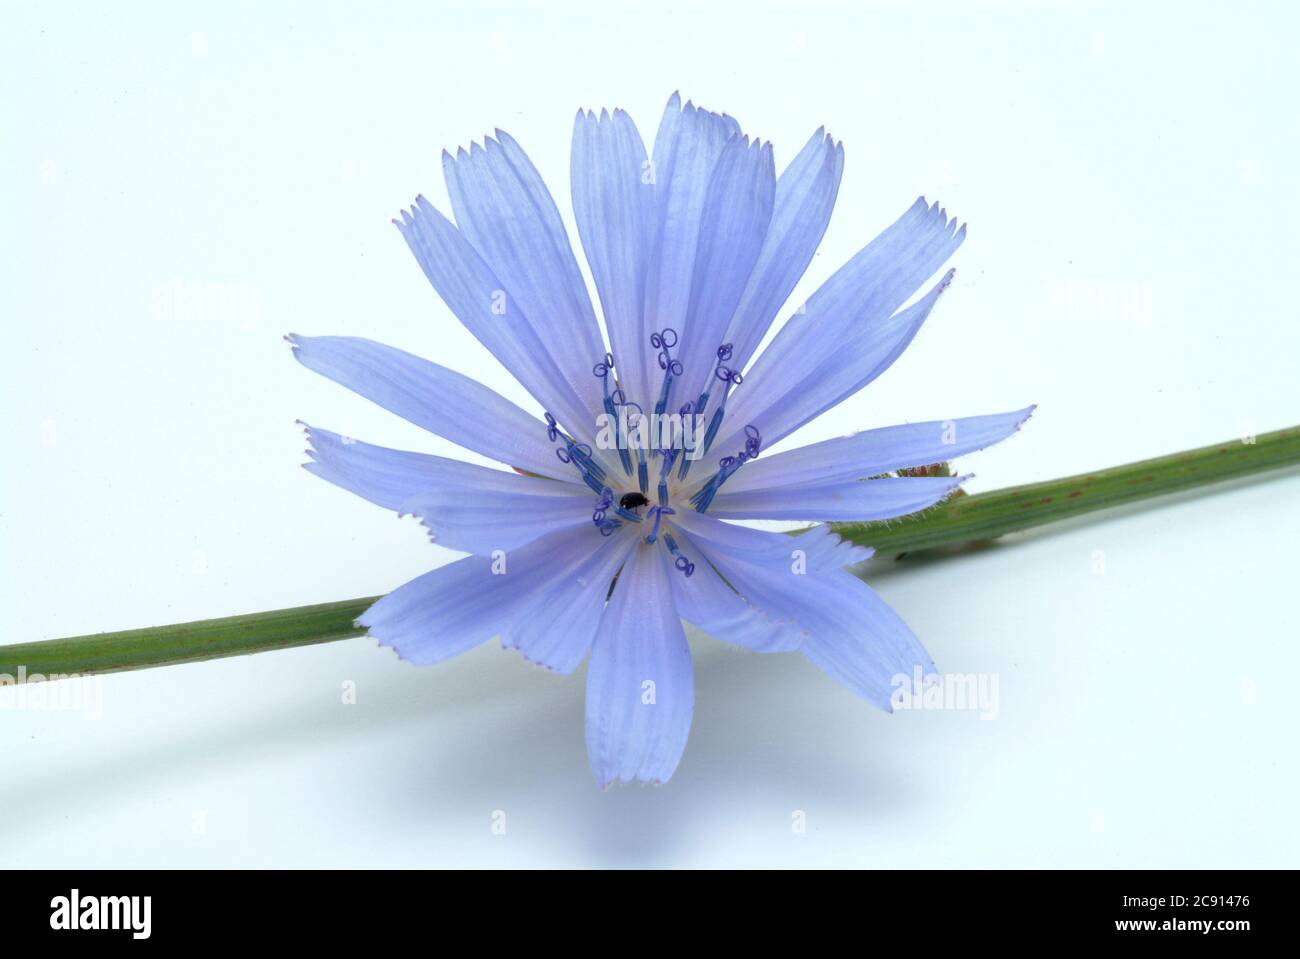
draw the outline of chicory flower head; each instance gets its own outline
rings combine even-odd
[[[442,158],[455,224],[420,196],[395,222],[432,285],[452,312],[523,385],[546,412],[531,414],[463,374],[369,340],[346,337],[289,337],[298,361],[441,437],[515,469],[491,469],[437,456],[380,448],[308,426],[312,472],[385,508],[418,517],[436,542],[469,555],[405,584],[373,605],[358,622],[414,664],[435,664],[496,636],[537,664],[569,673],[590,653],[585,724],[589,758],[598,782],[668,780],[683,753],[693,713],[693,671],[683,620],[720,640],[758,652],[798,651],[854,692],[888,711],[892,678],[934,666],[904,622],[848,568],[871,555],[820,525],[796,537],[735,525],[727,520],[868,521],[900,516],[931,506],[954,491],[962,477],[885,475],[977,450],[1011,434],[1031,410],[878,429],[767,456],[764,451],[877,378],[903,352],[953,277],[950,269],[915,303],[904,305],[950,258],[967,235],[938,205],[919,199],[794,312],[760,356],[754,353],[809,263],[827,227],[841,177],[844,149],[820,128],[778,178],[771,145],[743,135],[736,121],[672,96],[649,154],[632,120],[623,110],[577,113],[570,160],[574,214],[601,305],[604,336],[555,202],[517,141],[503,132]]]

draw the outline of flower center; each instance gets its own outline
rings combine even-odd
[[[602,535],[609,536],[626,523],[639,525],[638,535],[650,546],[661,540],[672,555],[676,568],[688,577],[694,572],[694,563],[684,556],[671,533],[662,528],[663,518],[677,512],[670,504],[670,482],[680,459],[675,485],[683,485],[697,453],[707,455],[718,435],[730,390],[742,382],[741,372],[726,365],[733,358],[733,345],[728,343],[717,347],[715,368],[697,398],[683,402],[678,413],[683,421],[692,416],[701,421],[709,413],[701,448],[691,445],[691,455],[661,437],[662,448],[648,447],[643,441],[630,443],[628,432],[646,418],[642,406],[628,399],[621,384],[615,380],[615,357],[608,353],[593,366],[593,374],[603,382],[602,406],[609,421],[617,425],[616,446],[627,486],[635,476],[635,487],[616,494],[602,465],[593,456],[591,447],[565,435],[549,411],[545,416],[549,440],[561,443],[556,449],[557,458],[576,469],[582,481],[599,497],[591,519]],[[758,429],[751,424],[744,427],[745,449],[718,459],[716,471],[689,496],[689,505],[699,512],[706,512],[719,488],[747,461],[756,457],[762,445]],[[672,397],[672,390],[685,373],[682,362],[671,355],[679,340],[675,329],[666,328],[649,336],[663,376],[653,410],[656,421],[663,417]],[[657,473],[657,484],[652,493],[651,472]]]

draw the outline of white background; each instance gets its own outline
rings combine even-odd
[[[649,139],[674,88],[775,142],[779,168],[821,123],[846,143],[846,171],[830,233],[795,297],[801,299],[923,192],[972,224],[953,287],[905,357],[875,385],[800,434],[801,443],[869,426],[1041,406],[1014,440],[968,459],[973,491],[1071,473],[1286,426],[1300,419],[1296,290],[1295,5],[1112,4],[614,3],[207,4],[6,4],[0,15],[3,379],[0,609],[7,643],[379,594],[450,558],[417,528],[306,474],[296,417],[377,443],[444,453],[454,449],[296,365],[282,333],[365,335],[457,367],[536,409],[440,304],[388,220],[419,191],[446,209],[438,153],[504,127],[529,150],[569,221],[568,145],[576,107],[624,106]],[[943,561],[875,564],[869,578],[924,640],[944,670],[998,675],[999,714],[875,712],[796,655],[759,657],[697,641],[697,713],[685,758],[670,785],[596,790],[581,735],[584,679],[541,672],[491,643],[440,668],[410,668],[369,640],[103,678],[103,713],[0,711],[2,865],[445,865],[1298,866],[1295,582],[1299,484],[1294,474],[1053,528]],[[506,812],[507,834],[492,835],[493,811]],[[356,683],[358,703],[341,703],[343,682]]]

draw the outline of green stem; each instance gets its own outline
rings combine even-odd
[[[1300,426],[1257,436],[1253,443],[1235,440],[1095,472],[973,495],[960,495],[921,513],[888,522],[834,524],[837,532],[858,544],[875,547],[882,554],[912,552],[991,539],[1009,533],[1112,507],[1300,463]],[[377,597],[366,598],[142,629],[0,646],[0,677],[25,675],[29,681],[54,675],[87,674],[154,667],[333,641],[361,635],[354,622]]]
[[[910,552],[990,539],[1010,533],[1096,511],[1300,463],[1300,425],[1254,437],[1253,443],[1239,439],[1093,472],[967,496],[957,496],[920,513],[885,522],[833,524],[839,535],[883,553]]]
[[[73,674],[86,675],[184,663],[335,641],[361,635],[364,631],[353,623],[379,596],[162,626],[0,646],[0,676],[18,677],[22,669],[28,680]]]

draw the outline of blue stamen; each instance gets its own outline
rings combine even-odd
[[[697,412],[697,405],[688,400],[679,410],[682,424],[682,438],[683,452],[685,452],[685,445],[687,422],[691,423],[691,434],[696,444],[692,447],[691,452],[698,448],[700,440],[695,434],[693,417]],[[683,463],[679,473],[679,479],[684,478],[688,469],[687,463],[689,458],[683,455]]]
[[[601,493],[601,498],[592,515],[593,524],[598,528],[602,536],[610,535],[623,524],[607,517],[607,512],[613,505],[613,491],[606,486]]]
[[[614,369],[614,357],[608,352],[603,361],[594,365],[592,373],[603,381],[603,405],[606,415],[614,422],[617,433],[616,444],[621,462],[626,474],[630,475],[632,470],[630,459],[622,432],[622,425],[617,412],[616,406],[621,404],[623,395],[622,390],[618,389],[611,393],[609,372]],[[614,398],[615,393],[620,397],[620,404],[616,404]]]
[[[617,515],[629,521],[637,523],[642,522],[642,517],[630,510],[619,505],[614,507],[614,510]]]
[[[607,487],[602,490],[600,501],[593,512],[593,523],[599,525],[605,521],[607,510],[613,506],[613,493],[611,489]]]
[[[662,415],[667,407],[667,402],[673,379],[682,375],[683,369],[681,362],[672,358],[670,350],[678,344],[678,336],[674,328],[666,328],[661,332],[652,333],[650,338],[652,346],[658,351],[658,362],[665,375],[661,387],[659,398],[654,409],[655,415]]]
[[[723,363],[731,359],[733,352],[733,344],[727,343],[719,346],[715,352],[718,362],[715,367],[714,375],[718,376],[720,370],[724,369]],[[705,412],[710,394],[711,383],[706,383],[704,390],[700,395],[696,405],[696,411],[701,414]]]
[[[570,441],[569,452],[573,459],[578,462],[583,470],[589,472],[599,480],[603,480],[606,472],[592,458],[591,448],[585,444],[575,444]]]
[[[640,491],[645,494],[648,488],[648,468],[645,455],[645,450],[638,444],[636,448],[637,458],[637,474]],[[638,403],[626,400],[620,405],[623,410],[635,409],[635,414],[638,418],[638,424],[645,415]],[[627,415],[629,429],[636,430],[631,421],[631,415],[630,411]],[[627,441],[622,443],[627,446]]]
[[[724,383],[719,406],[714,412],[707,427],[703,442],[701,455],[707,455],[717,435],[724,418],[726,403],[730,390],[744,381],[741,373],[726,366],[719,362],[714,372],[715,377]],[[731,355],[730,343],[718,349],[719,360],[729,359]],[[684,479],[689,469],[691,459],[683,462],[678,479]],[[707,400],[707,390],[700,399]],[[704,408],[700,407],[697,412],[702,413]],[[726,356],[722,356],[725,350]]]
[[[761,449],[761,436],[757,428],[750,424],[745,427],[746,440],[744,449],[735,456],[725,456],[719,462],[719,469],[690,500],[698,512],[706,512],[718,490],[744,463],[757,457]]]
[[[724,416],[726,401],[732,388],[740,385],[743,381],[743,377],[740,372],[724,366],[720,365],[715,371],[715,375],[725,383],[719,407],[715,411],[708,428],[705,438],[704,453],[708,453],[716,436]]]
[[[695,569],[695,564],[684,556],[672,535],[665,533],[664,538],[664,543],[674,557],[675,561],[674,566],[688,578],[692,575]]]
[[[552,441],[561,440],[566,445],[556,448],[556,456],[562,462],[573,465],[578,471],[583,482],[597,494],[601,495],[605,487],[605,472],[592,458],[591,448],[585,444],[578,444],[560,431],[556,420],[548,411],[544,415],[547,426],[547,436]]]
[[[598,495],[602,494],[605,487],[602,481],[591,472],[584,468],[568,449],[561,447],[556,447],[556,456],[562,462],[573,465],[579,470],[580,477],[584,483]]]
[[[654,516],[654,524],[651,532],[644,541],[648,544],[654,544],[658,537],[662,518],[664,514],[673,515],[675,512],[672,508],[664,506],[656,506],[651,508],[651,512]]]
[[[707,453],[715,440],[725,412],[725,406],[720,406],[715,412],[708,425],[704,439],[704,452]]]
[[[674,448],[670,448],[661,451],[663,461],[658,488],[658,498],[661,506],[666,506],[668,502],[668,478],[675,460],[680,451]]]

